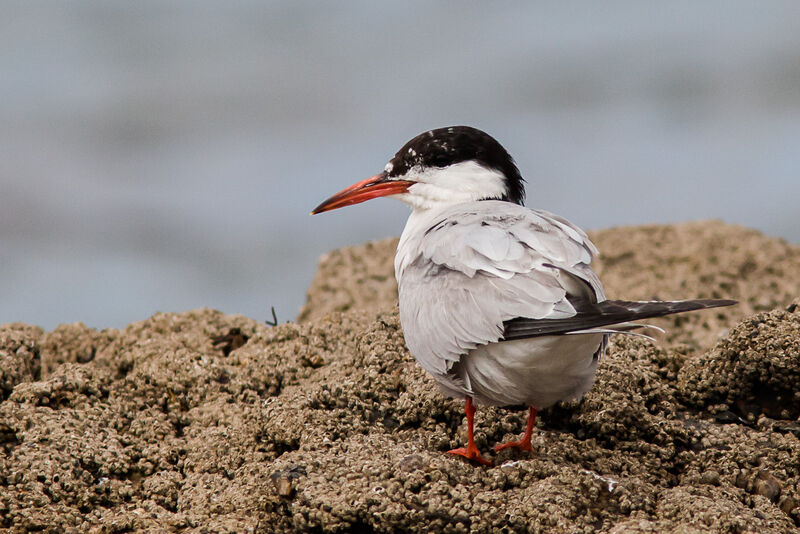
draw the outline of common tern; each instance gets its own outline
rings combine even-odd
[[[564,400],[578,399],[591,389],[599,361],[612,334],[642,335],[633,331],[646,326],[633,321],[677,313],[736,304],[731,300],[631,301],[607,300],[601,283],[589,263],[598,252],[583,230],[556,214],[524,207],[525,183],[512,157],[494,138],[480,130],[462,125],[426,131],[407,142],[379,173],[328,198],[312,211],[312,215],[384,196],[399,199],[413,209],[399,240],[394,264],[399,294],[399,313],[406,344],[418,363],[434,378],[445,395],[464,400],[468,426],[467,446],[448,451],[478,464],[489,464],[473,442],[475,404],[498,406],[528,405],[528,423],[522,439],[495,446],[495,452],[510,447],[532,452],[531,437],[537,411]]]

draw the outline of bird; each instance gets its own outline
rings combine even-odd
[[[424,131],[402,146],[379,173],[338,192],[315,207],[312,215],[382,197],[397,198],[412,209],[398,243],[394,266],[398,286],[399,316],[406,345],[417,362],[430,374],[446,396],[463,400],[467,421],[467,445],[447,452],[481,465],[491,465],[473,441],[475,406],[526,406],[530,410],[523,438],[495,446],[495,453],[508,448],[532,452],[531,438],[538,411],[562,401],[581,399],[593,386],[598,363],[606,350],[611,334],[644,335],[637,329],[649,327],[636,321],[653,317],[736,304],[734,300],[702,299],[672,301],[639,301],[609,300],[590,262],[599,252],[583,230],[562,217],[544,210],[524,207],[525,182],[513,158],[495,138],[471,126],[453,126]]]

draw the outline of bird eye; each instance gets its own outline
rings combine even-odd
[[[450,164],[450,158],[445,154],[437,154],[432,158],[431,165],[438,167],[444,167]]]

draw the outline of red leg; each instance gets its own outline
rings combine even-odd
[[[494,447],[495,453],[510,447],[514,447],[522,451],[533,452],[531,441],[532,430],[533,430],[537,413],[537,410],[531,406],[530,409],[529,416],[524,436],[518,441],[513,441],[502,444],[499,444]]]
[[[475,409],[473,405],[471,397],[466,397],[465,406],[465,410],[467,418],[468,428],[468,442],[466,448],[459,448],[448,451],[449,454],[462,456],[471,461],[484,465],[491,465],[491,461],[487,460],[481,456],[479,451],[474,442],[474,438],[473,434],[474,428],[474,419]]]

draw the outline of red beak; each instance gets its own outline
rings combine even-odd
[[[383,172],[353,185],[335,194],[323,202],[311,212],[312,215],[363,202],[374,198],[404,193],[408,191],[408,188],[415,182],[404,180],[396,180],[388,179]]]

